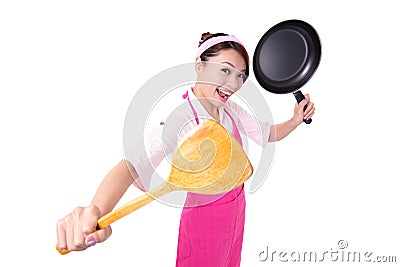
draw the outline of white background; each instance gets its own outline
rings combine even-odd
[[[337,242],[342,239],[349,242],[349,251],[370,251],[378,255],[396,255],[399,262],[398,244],[400,219],[398,215],[399,191],[399,134],[398,120],[400,43],[398,27],[400,23],[396,1],[180,1],[1,1],[0,6],[0,209],[0,266],[44,266],[174,266],[175,260],[180,210],[154,202],[113,225],[114,235],[106,242],[84,252],[60,256],[54,249],[56,239],[55,224],[76,206],[87,206],[103,176],[123,157],[122,135],[125,113],[136,90],[155,74],[175,65],[192,62],[201,33],[208,31],[234,34],[244,42],[251,56],[260,37],[271,27],[281,21],[295,18],[307,21],[317,29],[322,42],[322,61],[315,75],[301,90],[310,93],[317,109],[313,124],[301,126],[285,140],[278,143],[274,163],[266,182],[256,193],[247,195],[247,212],[242,266],[268,266],[269,262],[260,262],[257,255],[268,246],[271,251],[337,251]],[[292,114],[295,99],[290,95],[275,95],[263,92],[277,123],[289,119]],[[120,204],[140,195],[139,191],[131,187]]]

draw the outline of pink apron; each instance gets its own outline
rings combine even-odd
[[[240,265],[244,229],[245,213],[245,203],[243,185],[230,191],[211,203],[193,207],[188,206],[183,208],[181,216],[178,241],[178,247],[176,263],[176,267],[236,267]],[[186,203],[194,203],[207,196],[194,193],[188,193]],[[233,127],[233,134],[242,145],[242,141],[236,124],[230,113],[225,108],[225,111],[232,121]],[[190,101],[187,93],[182,96],[187,99],[195,117],[197,124],[199,124],[197,113]]]

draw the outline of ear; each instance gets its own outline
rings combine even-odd
[[[195,70],[198,77],[199,75],[199,74],[203,68],[204,66],[203,67],[203,63],[200,58],[201,57],[197,57],[195,63]]]

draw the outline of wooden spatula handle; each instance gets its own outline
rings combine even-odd
[[[142,207],[149,203],[155,199],[163,195],[176,190],[172,185],[166,183],[148,193],[142,195],[136,198],[117,209],[107,214],[99,219],[97,225],[97,230],[103,229],[110,225],[114,222]],[[59,249],[58,245],[56,245],[56,250],[62,255],[68,254],[71,251],[67,250],[63,250]]]

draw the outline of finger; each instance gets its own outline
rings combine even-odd
[[[304,114],[308,114],[314,107],[314,103],[313,102],[309,102],[308,104],[307,102],[306,110],[305,108]]]
[[[306,119],[306,120],[313,117],[313,116],[315,112],[315,108],[313,108],[309,113],[305,115],[304,119]]]
[[[88,235],[96,231],[98,218],[99,218],[101,214],[99,209],[93,205],[90,206],[86,208],[83,218],[81,219],[82,223],[82,230],[83,234]]]
[[[65,250],[67,249],[66,238],[65,224],[64,220],[59,220],[57,224],[57,245],[60,250]]]
[[[77,248],[82,249],[84,248],[85,244],[85,239],[84,235],[82,231],[81,214],[82,209],[80,208],[75,208],[73,212],[73,232],[74,244]]]
[[[87,246],[93,246],[98,243],[101,243],[108,239],[111,235],[112,234],[112,230],[110,226],[109,226],[105,228],[97,231],[87,236],[85,241]]]
[[[65,224],[66,224],[65,228],[66,234],[66,241],[67,249],[71,251],[74,250],[75,250],[74,237],[74,232],[72,220],[69,215],[63,220],[65,220]]]
[[[310,103],[310,95],[309,94],[305,94],[304,96],[308,103],[309,101]]]
[[[304,99],[298,104],[297,108],[298,112],[301,112],[299,113],[304,114],[305,106],[307,105],[307,101],[308,100]]]
[[[85,248],[86,248],[85,238],[81,230],[81,229],[80,225],[74,225],[74,243],[75,247],[81,250]]]
[[[66,226],[66,237],[67,249],[70,251],[78,251],[83,250],[87,247],[83,240],[76,239],[75,234],[75,232],[79,232],[80,228],[79,227],[77,228],[74,224],[73,215],[71,214],[65,218]]]

